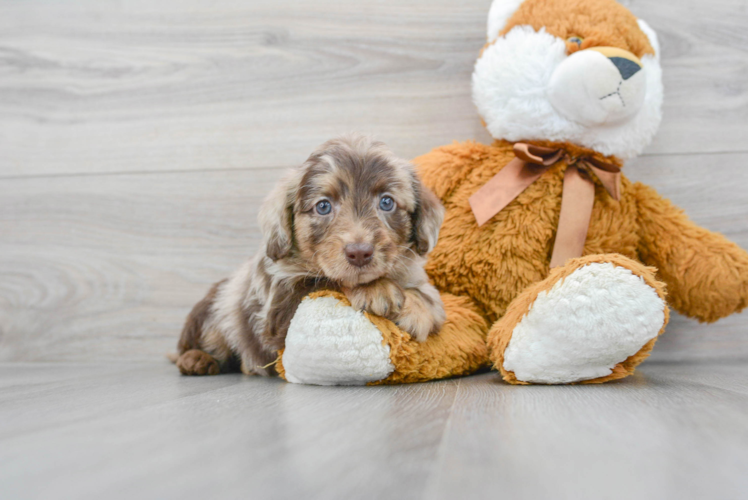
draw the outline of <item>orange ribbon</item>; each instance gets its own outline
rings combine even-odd
[[[568,165],[564,177],[561,209],[556,237],[550,264],[551,268],[564,264],[570,258],[580,257],[583,252],[594,202],[594,183],[590,176],[597,177],[611,197],[618,201],[620,197],[620,167],[613,163],[604,162],[590,156],[572,157],[563,149],[543,147],[525,143],[514,143],[515,158],[511,161],[482,187],[470,197],[469,202],[479,227],[484,224],[504,208],[552,166],[563,159]]]

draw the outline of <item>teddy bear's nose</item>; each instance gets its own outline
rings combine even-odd
[[[642,66],[634,61],[626,58],[620,57],[609,57],[610,60],[616,67],[624,80],[628,80],[632,76],[642,69]]]
[[[641,70],[643,66],[639,58],[629,51],[616,47],[600,46],[602,47],[592,47],[586,50],[600,53],[609,59],[616,68],[624,81],[630,78]]]

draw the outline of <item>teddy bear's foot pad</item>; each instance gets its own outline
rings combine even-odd
[[[520,322],[514,328],[511,339],[504,354],[503,369],[513,372],[519,381],[535,383],[559,384],[589,380],[609,375],[615,366],[636,353],[649,341],[657,336],[665,321],[665,304],[655,290],[628,269],[609,263],[592,263],[578,269],[546,291],[540,293]]]
[[[305,298],[299,306],[289,327],[282,359],[286,381],[297,383],[320,385],[361,385],[382,380],[389,376],[395,369],[390,359],[390,346],[384,344],[382,334],[364,314],[340,302],[336,297]]]

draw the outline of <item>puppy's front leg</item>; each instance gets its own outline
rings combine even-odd
[[[401,286],[389,279],[385,278],[381,278],[369,283],[351,288],[344,288],[343,290],[354,308],[358,310],[363,310],[375,315],[393,319],[397,317],[403,305],[404,299],[404,291]]]
[[[437,290],[431,285],[427,283],[416,288],[409,288],[404,291],[404,301],[403,306],[395,321],[399,327],[408,332],[419,342],[424,342],[430,334],[436,334],[442,327],[446,319],[443,303]]]

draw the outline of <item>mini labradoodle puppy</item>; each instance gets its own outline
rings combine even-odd
[[[332,140],[324,144],[298,168],[292,170],[269,195],[261,208],[259,218],[263,234],[263,243],[259,253],[230,278],[214,285],[205,298],[196,305],[188,317],[178,345],[179,357],[174,360],[182,373],[192,375],[215,374],[240,368],[246,374],[274,375],[272,364],[284,343],[289,324],[303,297],[317,289],[335,289],[345,293],[355,308],[389,318],[420,341],[439,330],[446,318],[438,291],[429,282],[423,267],[426,255],[435,245],[443,217],[443,208],[436,197],[422,185],[411,164],[394,156],[383,144],[360,136]]]

